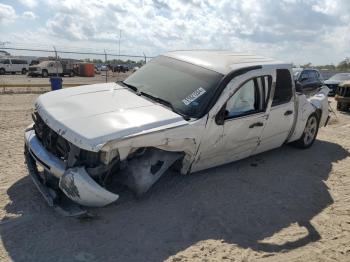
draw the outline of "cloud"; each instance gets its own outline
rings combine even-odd
[[[29,8],[35,8],[38,4],[39,1],[37,0],[18,0],[21,4]]]
[[[22,18],[30,20],[34,20],[38,18],[35,14],[36,13],[34,13],[30,11],[25,11],[24,13],[23,11]]]
[[[69,43],[97,48],[114,50],[116,53],[119,36],[119,30],[122,30],[121,47],[122,53],[139,53],[145,52],[149,55],[155,55],[168,50],[179,49],[197,49],[201,48],[230,49],[236,51],[256,53],[290,61],[311,62],[318,63],[336,61],[346,55],[348,43],[349,26],[350,20],[350,1],[344,0],[283,0],[279,1],[269,0],[247,0],[243,1],[235,0],[193,0],[189,1],[181,0],[166,0],[120,1],[106,0],[102,1],[84,0],[49,0],[42,3],[48,19],[42,23],[44,27],[40,29],[40,38],[47,41],[54,38]]]
[[[13,22],[17,17],[16,13],[13,7],[9,5],[3,4],[0,3],[0,24],[7,24]]]

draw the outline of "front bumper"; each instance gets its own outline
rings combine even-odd
[[[61,211],[64,211],[65,215],[74,216],[79,216],[85,214],[87,211],[80,209],[78,205],[94,207],[101,207],[109,204],[117,200],[119,196],[106,190],[93,180],[86,171],[84,167],[67,168],[65,163],[46,150],[42,144],[36,136],[33,128],[30,127],[25,130],[25,158],[29,173],[34,183],[49,205]],[[67,208],[62,206],[61,203],[67,203],[68,198],[73,203],[69,203],[69,212]],[[44,174],[40,174],[36,166],[39,165],[45,170]],[[59,181],[53,186],[50,185],[49,180]],[[73,213],[71,211],[73,206]]]

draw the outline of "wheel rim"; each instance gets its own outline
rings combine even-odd
[[[311,143],[314,139],[316,135],[317,129],[317,121],[316,117],[313,116],[309,118],[306,125],[304,133],[304,143],[307,145]]]

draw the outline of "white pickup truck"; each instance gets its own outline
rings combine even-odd
[[[28,167],[34,182],[49,204],[66,211],[70,215],[84,214],[83,206],[101,207],[118,200],[118,193],[110,189],[109,183],[122,184],[138,194],[144,193],[171,167],[177,168],[181,174],[187,174],[234,161],[291,143],[301,148],[308,148],[313,144],[319,128],[326,125],[329,117],[327,95],[329,90],[326,86],[322,87],[316,95],[308,98],[304,95],[295,91],[295,85],[292,75],[292,65],[258,56],[221,51],[177,51],[164,54],[152,60],[122,82],[90,85],[50,92],[42,95],[37,99],[33,116],[34,123],[25,130],[25,154]],[[68,198],[80,208],[72,212],[61,205],[63,198]],[[37,165],[42,166],[44,171],[39,173]]]

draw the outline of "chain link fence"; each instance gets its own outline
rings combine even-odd
[[[63,82],[63,87],[66,87],[97,83],[123,81],[129,75],[149,61],[153,56],[147,56],[143,53],[139,55],[129,54],[121,54],[108,50],[96,50],[85,48],[78,48],[74,49],[70,48],[58,48],[54,47],[50,48],[46,47],[30,48],[19,46],[0,46],[0,59],[9,58],[25,60],[33,67],[37,64],[43,61],[68,61],[79,67],[80,64],[93,64],[95,68],[93,77],[84,77],[79,74],[79,70],[69,77],[62,74]],[[0,75],[0,85],[1,89],[0,93],[40,93],[49,91],[50,83],[49,78],[43,77],[33,77],[29,74],[21,74],[21,72],[16,73],[12,72],[4,75]],[[10,54],[15,52],[15,56]]]

